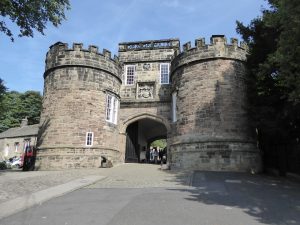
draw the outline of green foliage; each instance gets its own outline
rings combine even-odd
[[[161,139],[159,140],[153,141],[150,146],[155,147],[159,147],[161,149],[165,148],[167,145],[166,139]]]
[[[19,37],[26,36],[33,37],[33,30],[36,30],[42,34],[44,34],[44,30],[48,22],[50,22],[56,27],[61,24],[61,21],[65,19],[65,15],[64,10],[70,8],[69,0],[0,0],[0,16],[7,18],[14,23],[19,27]],[[0,32],[3,32],[13,40],[13,34],[6,24],[4,20],[0,21]]]
[[[4,94],[5,94],[7,89],[5,85],[4,86],[4,82],[0,77],[0,112],[3,111],[2,101],[3,99]]]
[[[3,102],[4,94],[5,94],[7,89],[4,84],[4,82],[0,77],[0,118],[3,111],[4,113],[3,106]]]
[[[4,170],[7,169],[7,166],[5,162],[0,162],[0,170]]]
[[[20,117],[19,112],[19,107],[21,104],[20,94],[17,92],[12,91],[5,94],[2,102],[3,110],[1,113],[0,122],[0,130],[1,132],[10,128],[18,126],[20,124],[19,117]]]
[[[39,123],[41,109],[42,101],[42,97],[39,92],[33,91],[28,91],[24,93],[20,93],[13,91],[5,93],[3,98],[2,105],[3,109],[0,114],[0,132],[2,132],[9,128],[19,126],[22,119],[26,117],[28,118],[28,125]]]
[[[250,113],[253,117],[255,122],[255,126],[263,134],[264,138],[276,138],[276,141],[299,140],[300,112],[300,13],[300,0],[269,0],[270,6],[269,10],[263,10],[262,17],[253,19],[249,26],[244,26],[241,22],[237,22],[237,31],[249,45],[249,54],[247,64],[249,70],[248,77],[249,87]]]
[[[2,98],[4,93],[5,93],[7,89],[5,85],[4,86],[4,82],[0,77],[0,98]]]
[[[35,124],[39,123],[40,118],[40,114],[42,105],[42,97],[39,92],[33,91],[28,91],[26,92],[20,96],[21,101],[20,116],[23,118],[27,117],[28,119],[28,123],[31,124]]]
[[[283,0],[278,2],[277,18],[273,19],[272,16],[269,20],[271,25],[277,25],[272,22],[278,20],[278,24],[280,24],[280,28],[281,32],[277,50],[274,56],[270,60],[277,64],[279,68],[279,74],[278,78],[280,83],[280,85],[283,89],[287,100],[295,104],[300,104],[300,2],[297,0]]]

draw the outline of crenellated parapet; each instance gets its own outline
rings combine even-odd
[[[121,69],[119,62],[119,58],[116,56],[112,57],[111,52],[105,49],[100,53],[97,46],[89,45],[88,49],[84,49],[82,43],[73,43],[72,48],[68,48],[68,44],[66,43],[58,42],[51,46],[50,45],[50,49],[47,53],[46,58],[46,66],[45,70],[44,77],[46,77],[50,71],[58,68],[69,67],[79,67],[90,68],[98,70],[104,71],[118,78],[121,83],[120,71]]]
[[[227,38],[223,35],[213,35],[210,40],[210,44],[206,44],[204,38],[200,38],[195,40],[195,45],[193,48],[190,41],[185,44],[184,43],[182,52],[178,51],[175,52],[172,62],[171,70],[173,71],[182,66],[198,61],[202,61],[222,58],[225,59],[229,59],[241,61],[246,61],[246,58],[248,49],[247,45],[243,42],[238,45],[238,39],[234,38],[230,38],[230,43],[227,43]]]

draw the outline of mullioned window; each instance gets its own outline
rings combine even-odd
[[[117,97],[111,94],[107,94],[106,101],[106,121],[116,124],[117,124],[117,120],[119,104],[119,101]]]
[[[163,63],[161,64],[160,65],[160,84],[169,84],[169,67],[170,67],[169,63]]]

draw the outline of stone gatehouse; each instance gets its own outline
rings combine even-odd
[[[190,42],[183,45],[182,50],[178,39],[157,40],[120,43],[118,56],[111,57],[111,52],[105,49],[100,53],[97,46],[90,46],[86,49],[78,43],[69,48],[67,44],[59,42],[51,46],[46,57],[46,69],[44,75],[44,98],[37,144],[38,148],[36,165],[37,169],[55,169],[99,167],[103,156],[114,165],[126,162],[138,162],[140,152],[154,140],[167,137],[168,162],[172,168],[208,170],[255,171],[260,170],[260,155],[250,129],[246,109],[247,105],[245,75],[246,46],[232,38],[229,44],[223,35],[213,35],[208,45],[203,39],[197,39],[193,48]]]

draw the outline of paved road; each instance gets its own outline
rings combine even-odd
[[[109,225],[151,225],[155,224],[176,225],[246,225],[269,224],[275,225],[300,224],[300,184],[294,182],[262,176],[256,176],[238,173],[195,172],[194,174],[162,171],[157,166],[151,165],[126,164],[115,168],[101,171],[107,178],[85,188],[57,198],[7,218],[0,221],[0,225],[80,225],[86,224]]]

